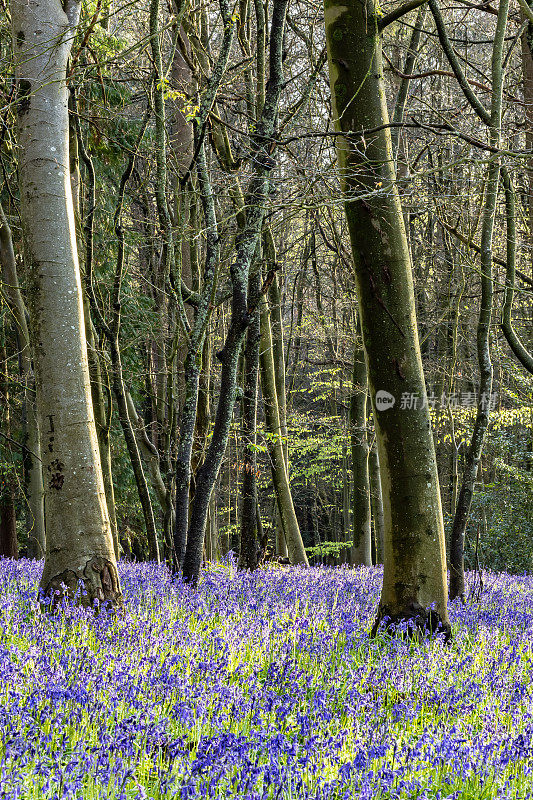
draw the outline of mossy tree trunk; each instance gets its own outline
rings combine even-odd
[[[371,2],[325,0],[325,19],[334,124],[338,132],[337,149],[354,262],[363,342],[366,354],[370,394],[375,418],[384,506],[384,579],[377,622],[387,616],[392,620],[413,619],[422,626],[441,625],[448,630],[445,543],[436,461],[417,331],[411,263],[395,176],[384,85],[378,8]],[[409,410],[402,409],[402,397],[414,397],[419,402]],[[394,398],[394,404],[384,403],[389,395]]]

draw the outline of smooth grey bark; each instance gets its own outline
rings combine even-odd
[[[86,323],[86,333],[89,371],[91,383],[91,394],[95,419],[106,501],[110,522],[116,558],[119,559],[120,555],[112,468],[110,428],[111,424],[111,405],[109,400],[109,410],[106,409],[106,402],[104,394],[104,376],[96,343],[96,339],[90,315],[90,305],[84,292],[84,312]],[[110,391],[106,380],[106,392]]]
[[[75,595],[81,581],[84,591],[77,594],[77,601],[85,605],[106,601],[114,606],[121,602],[121,593],[105,496],[90,389],[82,295],[69,167],[68,96],[65,77],[68,59],[79,16],[80,4],[68,0],[64,8],[55,0],[37,0],[30,5],[20,0],[11,4],[14,57],[17,86],[17,109],[21,211],[26,256],[31,282],[29,295],[32,345],[35,367],[46,512],[46,554],[41,586],[45,596],[54,593]]]
[[[16,335],[19,358],[19,367],[24,389],[24,416],[25,436],[24,465],[25,487],[27,495],[25,521],[28,540],[28,557],[40,559],[45,555],[45,534],[44,495],[41,462],[40,441],[35,394],[35,383],[27,318],[27,313],[20,289],[10,226],[0,203],[0,263],[2,280],[1,289],[11,311],[16,328]]]
[[[325,0],[325,19],[334,124],[340,135],[336,140],[341,179],[354,262],[363,342],[367,359],[368,379],[374,414],[382,480],[385,529],[384,556],[384,577],[376,628],[385,617],[391,624],[407,618],[423,628],[448,630],[445,541],[436,461],[417,331],[410,257],[396,182],[384,85],[378,7],[370,0]],[[400,408],[403,393],[419,398],[416,408],[407,411]]]
[[[107,415],[104,395],[102,369],[96,345],[96,340],[90,310],[90,302],[84,287],[87,282],[83,269],[88,264],[92,270],[93,251],[94,247],[93,236],[95,205],[95,177],[93,164],[84,147],[78,113],[76,93],[72,88],[69,93],[69,157],[76,230],[80,240],[83,234],[85,241],[85,254],[86,264],[82,266],[82,285],[84,318],[92,401],[98,440],[106,500],[116,558],[120,558],[111,457],[110,429],[111,419],[111,410]],[[87,212],[82,226],[80,207],[80,181],[79,160],[80,149],[87,168]]]

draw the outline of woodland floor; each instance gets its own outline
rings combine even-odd
[[[0,798],[70,799],[117,798],[274,798],[533,798],[533,577],[485,574],[482,602],[452,609],[454,638],[451,645],[368,638],[382,580],[379,569],[273,569],[240,575],[230,566],[216,566],[204,574],[198,592],[173,581],[166,570],[152,565],[120,565],[126,602],[124,615],[93,617],[72,607],[53,617],[41,616],[36,594],[41,565],[24,560],[0,562]]]

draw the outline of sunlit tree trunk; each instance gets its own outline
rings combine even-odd
[[[95,601],[120,602],[121,594],[105,497],[91,397],[79,266],[69,169],[68,96],[65,77],[67,62],[81,7],[70,0],[64,8],[53,0],[38,0],[31,5],[15,0],[11,6],[17,86],[17,106],[21,213],[27,262],[31,279],[30,296],[31,332],[36,375],[37,405],[41,428],[41,442],[47,523],[46,554],[41,586],[44,592],[63,591],[63,586],[73,595],[82,581],[85,591],[79,594],[80,603],[91,604]]]
[[[325,1],[325,20],[332,99],[332,112],[336,130],[346,135],[337,137],[337,150],[355,268],[363,342],[366,352],[369,386],[375,418],[383,494],[385,531],[384,552],[384,578],[377,623],[386,616],[393,622],[410,618],[423,627],[443,626],[448,631],[445,543],[437,470],[417,331],[410,257],[396,183],[383,78],[379,11],[371,0]],[[401,396],[418,398],[416,407],[404,411]],[[384,404],[389,395],[395,403]]]

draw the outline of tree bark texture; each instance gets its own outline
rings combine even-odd
[[[372,0],[343,2],[325,0],[325,19],[334,124],[345,135],[337,137],[337,151],[354,262],[363,342],[366,354],[369,386],[375,418],[383,494],[385,532],[384,551],[384,579],[377,622],[386,617],[393,622],[407,618],[424,628],[448,627],[445,544],[437,469],[417,331],[411,264],[395,174],[384,85],[378,11]],[[416,409],[404,410],[400,402],[404,395],[418,398]]]
[[[260,312],[257,308],[247,330],[244,357],[244,381],[242,405],[242,416],[243,472],[241,491],[240,550],[239,561],[241,567],[254,570],[257,566],[259,553],[257,477],[257,409],[260,337]],[[250,297],[257,297],[261,289],[261,275],[260,264],[256,263],[255,271],[250,275]]]
[[[27,263],[31,281],[30,293],[31,333],[35,367],[47,525],[45,562],[41,585],[45,595],[54,592],[76,594],[81,581],[84,590],[77,597],[83,605],[106,601],[114,605],[120,602],[121,594],[106,503],[90,390],[81,285],[76,243],[76,233],[70,180],[66,66],[79,15],[79,5],[69,1],[64,10],[58,0],[37,0],[31,4],[15,0],[11,7],[17,88],[17,107],[21,211]]]

